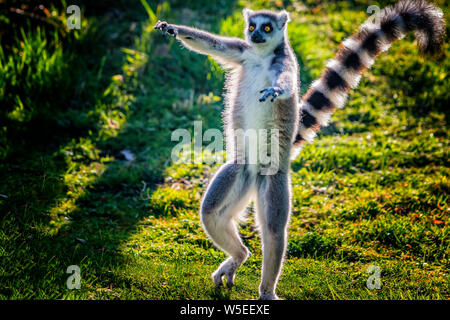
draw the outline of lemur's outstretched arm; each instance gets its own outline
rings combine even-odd
[[[169,24],[164,21],[158,21],[154,27],[154,29],[159,29],[164,34],[168,33],[178,39],[186,47],[199,53],[211,56],[220,62],[225,63],[231,63],[238,64],[243,61],[242,57],[245,50],[249,48],[250,46],[247,42],[239,38],[223,37],[201,30],[185,26]]]

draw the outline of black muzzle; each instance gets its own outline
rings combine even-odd
[[[255,43],[263,43],[267,41],[263,38],[263,37],[259,32],[256,32],[251,35],[251,41]]]

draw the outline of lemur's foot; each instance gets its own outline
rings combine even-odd
[[[271,88],[266,88],[260,91],[260,93],[264,93],[263,94],[259,100],[260,102],[264,102],[265,100],[271,96],[272,96],[271,102],[274,102],[276,98],[277,98],[285,92],[281,89],[276,87],[269,87]]]
[[[173,25],[168,24],[166,21],[162,21],[158,20],[159,21],[155,24],[154,29],[157,29],[162,31],[163,36],[167,33],[175,37],[175,39],[178,33],[178,32],[177,28]]]
[[[263,293],[259,296],[258,300],[283,300],[281,299],[274,293]]]
[[[216,287],[217,288],[221,287],[223,284],[223,277],[226,276],[226,283],[227,287],[231,288],[233,285],[236,271],[240,264],[236,262],[233,258],[227,258],[212,275],[213,280]]]

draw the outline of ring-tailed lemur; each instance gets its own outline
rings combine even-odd
[[[356,87],[363,70],[371,66],[376,56],[390,47],[391,43],[402,38],[409,31],[415,31],[420,51],[425,52],[435,52],[441,47],[445,26],[442,11],[432,4],[425,1],[404,0],[391,7],[387,7],[380,11],[378,26],[370,19],[360,27],[358,32],[343,42],[341,48],[334,59],[328,62],[326,69],[320,78],[314,82],[304,96],[299,100],[299,68],[293,51],[288,41],[287,26],[290,17],[286,11],[279,12],[243,10],[245,22],[245,39],[223,37],[193,28],[158,21],[154,28],[173,35],[186,47],[201,54],[210,55],[230,70],[226,82],[226,106],[224,114],[228,159],[233,159],[222,166],[211,180],[201,202],[200,215],[205,230],[215,244],[229,256],[212,275],[215,286],[221,286],[224,275],[228,286],[233,285],[236,269],[247,260],[249,252],[242,242],[237,231],[235,219],[245,208],[251,199],[255,200],[257,221],[261,229],[263,254],[262,279],[259,288],[259,299],[277,299],[275,292],[287,244],[287,227],[291,209],[290,158],[304,141],[311,141],[320,127],[326,125],[333,111],[344,104],[349,90]],[[237,144],[233,130],[277,129],[279,133],[278,171],[271,175],[263,174],[261,165],[238,161],[243,147]]]

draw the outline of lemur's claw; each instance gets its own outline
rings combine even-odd
[[[283,90],[277,88],[269,87],[271,88],[266,88],[260,91],[260,93],[264,93],[259,100],[260,102],[264,102],[268,97],[272,96],[271,102],[274,102],[277,97],[283,93]]]
[[[166,25],[167,27],[167,22],[158,20],[154,27],[154,29],[158,29],[162,30]]]
[[[167,23],[166,21],[162,21],[158,20],[159,21],[155,24],[154,29],[160,30],[162,31],[162,35],[165,36],[167,32],[168,33],[176,38],[178,31],[176,27]]]

